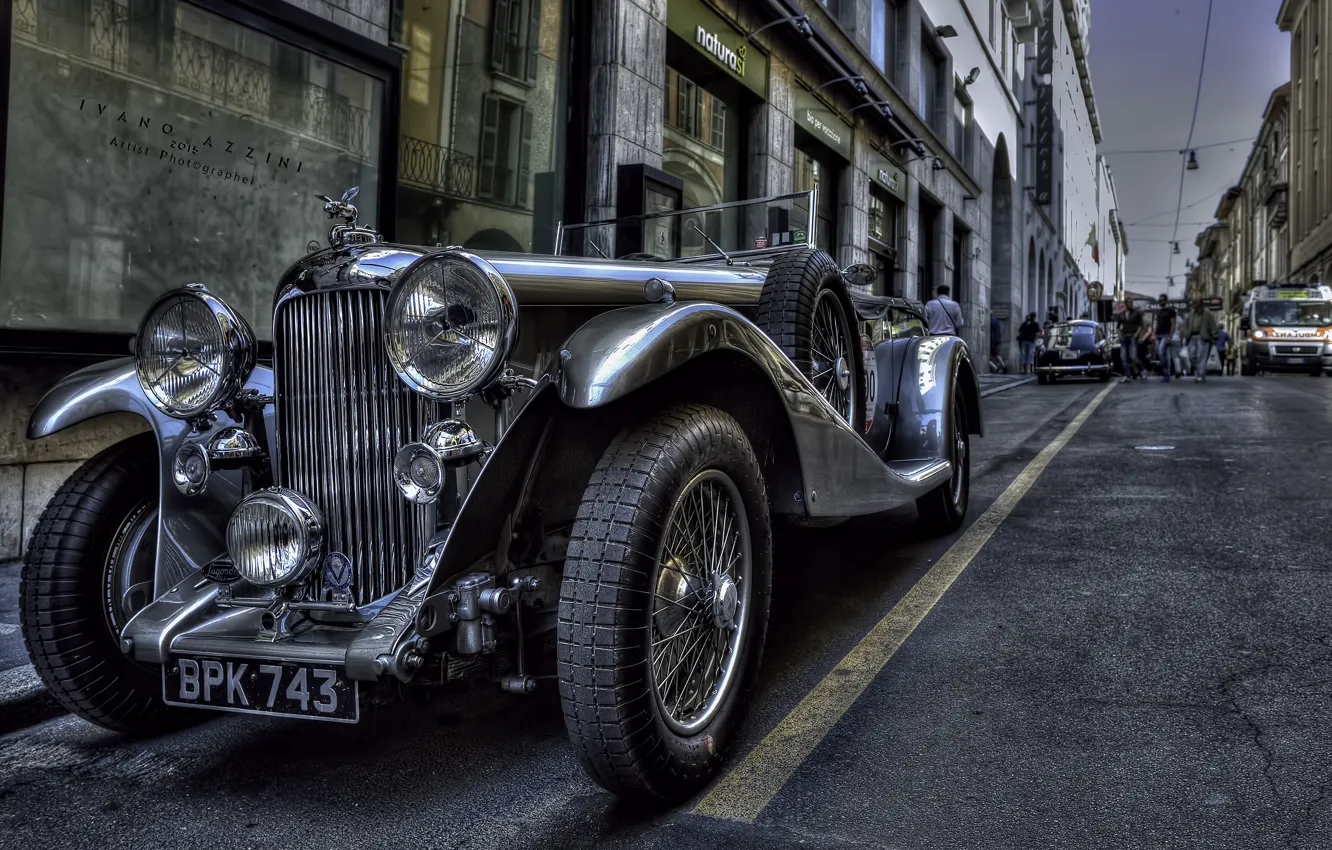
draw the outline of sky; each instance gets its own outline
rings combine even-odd
[[[1089,64],[1104,143],[1099,146],[1112,171],[1129,244],[1127,267],[1128,289],[1153,296],[1165,290],[1167,273],[1177,274],[1171,297],[1182,297],[1185,260],[1196,259],[1195,237],[1213,218],[1224,189],[1238,183],[1271,92],[1290,78],[1289,35],[1280,31],[1275,23],[1281,0],[1213,0],[1212,19],[1192,147],[1244,140],[1198,151],[1199,170],[1185,172],[1178,236],[1181,254],[1172,257],[1170,244],[1179,196],[1182,157],[1176,152],[1186,147],[1199,78],[1209,0],[1091,0]],[[1166,149],[1164,154],[1122,153],[1146,149]]]

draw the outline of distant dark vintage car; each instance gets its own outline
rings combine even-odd
[[[1090,319],[1054,324],[1047,333],[1035,367],[1038,383],[1046,384],[1063,377],[1093,377],[1103,381],[1109,380],[1112,367],[1112,356],[1111,347],[1103,327]]]
[[[865,264],[841,269],[813,244],[815,226],[749,237],[764,248],[726,254],[697,223],[715,220],[691,210],[689,223],[715,254],[652,260],[609,258],[603,231],[632,226],[682,230],[673,213],[558,228],[557,250],[586,245],[600,257],[550,256],[391,244],[357,222],[351,191],[324,207],[336,219],[329,246],[296,261],[275,285],[271,366],[257,362],[256,339],[245,319],[213,291],[195,282],[163,294],[141,320],[133,356],[91,366],[65,377],[36,405],[27,432],[35,440],[112,411],[138,415],[150,429],[99,454],[71,475],[39,519],[21,576],[21,620],[33,666],[56,699],[85,720],[130,734],[164,731],[198,708],[357,723],[369,692],[483,679],[515,695],[556,686],[573,749],[592,778],[619,795],[646,801],[682,800],[718,771],[749,705],[768,628],[775,524],[824,525],[914,504],[922,524],[943,533],[961,526],[969,503],[970,440],[982,427],[976,370],[961,338],[924,334],[922,305],[899,300],[857,312],[848,284],[872,285],[875,271]],[[799,201],[816,210],[813,192],[750,203]]]

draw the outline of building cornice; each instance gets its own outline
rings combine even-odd
[[[1095,143],[1099,145],[1103,141],[1087,57],[1087,41],[1078,25],[1075,0],[1061,0],[1066,26],[1070,39]]]
[[[1306,0],[1283,0],[1277,16],[1277,24],[1281,31],[1288,32],[1293,28],[1295,20],[1305,4]]]

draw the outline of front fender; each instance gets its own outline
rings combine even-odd
[[[743,356],[758,367],[782,405],[797,450],[803,487],[800,496],[807,515],[835,517],[860,515],[891,509],[913,501],[934,478],[927,481],[890,469],[853,428],[847,424],[772,340],[747,318],[729,307],[707,302],[639,305],[601,313],[580,327],[562,346],[556,384],[560,399],[571,408],[584,409],[604,407],[650,385],[689,362],[716,351],[729,351]]]
[[[224,414],[219,414],[217,423],[204,432],[192,432],[189,423],[162,414],[148,400],[138,382],[134,359],[127,357],[94,364],[64,377],[36,405],[27,428],[28,439],[39,439],[104,414],[126,412],[141,416],[153,429],[159,448],[159,478],[160,510],[155,595],[161,595],[194,570],[225,553],[224,530],[233,509],[244,494],[242,473],[215,471],[204,494],[188,498],[177,491],[170,478],[170,461],[186,438],[206,441],[216,429],[235,423]],[[245,386],[266,395],[273,395],[273,381],[271,369],[257,365]],[[274,424],[271,405],[264,415],[267,445],[273,446]]]

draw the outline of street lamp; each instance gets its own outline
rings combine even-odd
[[[1186,167],[1186,170],[1194,171],[1199,169],[1195,150],[1190,149],[1186,152],[1188,156]]]

